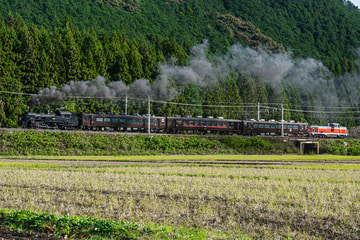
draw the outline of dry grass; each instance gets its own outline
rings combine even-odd
[[[358,237],[360,213],[360,174],[356,167],[345,168],[333,166],[329,169],[318,169],[319,165],[311,167],[295,169],[293,165],[277,167],[270,166],[256,167],[249,165],[233,165],[225,167],[213,165],[209,166],[185,165],[151,165],[144,159],[145,165],[112,165],[104,166],[102,161],[99,167],[95,164],[85,165],[78,161],[69,163],[66,167],[58,165],[53,161],[51,166],[38,164],[34,168],[31,163],[20,160],[17,166],[15,162],[0,164],[0,208],[22,209],[60,214],[88,216],[113,220],[126,220],[147,223],[169,224],[177,226],[190,226],[215,229],[230,233],[246,233],[252,236],[262,238],[295,238],[354,239]],[[270,161],[276,160],[272,157]]]

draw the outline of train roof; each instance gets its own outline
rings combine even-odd
[[[331,126],[327,125],[311,125],[310,128],[333,128]],[[338,125],[339,126],[335,128],[347,129],[347,127]]]
[[[173,117],[168,117],[166,118],[173,119],[185,120],[200,121],[242,121],[242,120],[224,119],[223,117],[219,117],[215,118],[211,116],[206,117],[198,116],[192,117],[194,116],[185,116],[177,115]]]
[[[280,120],[278,121],[271,119],[272,120],[267,120],[267,121],[263,119],[257,120],[253,119],[249,119],[247,120],[242,120],[242,121],[258,123],[260,124],[262,123],[266,123],[281,124],[281,123],[286,124],[303,124],[307,125],[309,123],[297,122],[296,122],[292,120],[288,121],[284,121]]]
[[[148,114],[143,115],[137,114],[133,114],[129,115],[121,113],[122,114],[110,113],[101,113],[97,112],[95,113],[81,113],[84,115],[92,115],[102,117],[113,117],[130,118],[148,118]],[[150,118],[164,118],[166,117],[151,115]]]

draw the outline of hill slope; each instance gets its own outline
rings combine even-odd
[[[2,0],[0,11],[1,15],[5,17],[11,12],[20,14],[27,24],[35,23],[50,28],[62,26],[67,18],[71,19],[74,25],[84,30],[93,27],[98,33],[103,29],[108,32],[123,30],[128,36],[143,39],[150,39],[153,35],[174,38],[187,50],[204,39],[208,39],[214,52],[219,49],[223,50],[231,44],[239,41],[245,44],[249,44],[248,39],[239,33],[247,30],[235,23],[249,22],[270,39],[288,49],[292,49],[296,55],[309,56],[320,59],[335,73],[345,72],[351,70],[346,66],[345,61],[353,61],[349,50],[360,46],[360,11],[349,2],[341,0],[309,0],[300,2],[295,0],[256,0],[252,1],[242,0],[219,0],[211,1],[189,0],[176,1],[156,0],[143,1],[137,0],[81,0],[77,1],[67,0],[60,1],[40,0]],[[267,42],[258,40],[263,43]]]
[[[229,118],[255,118],[256,102],[267,105],[262,112],[262,118],[281,119],[279,105],[268,106],[275,103],[283,103],[292,108],[285,112],[285,118],[316,123],[331,121],[338,121],[349,126],[357,125],[360,93],[357,71],[356,48],[360,46],[360,14],[358,9],[346,1],[334,0],[309,0],[298,2],[294,1],[270,0],[266,1],[220,0],[206,2],[198,0],[180,0],[176,1],[154,0],[147,1],[129,0],[66,0],[54,2],[49,0],[28,1],[20,0],[2,0],[0,12],[3,17],[0,21],[0,88],[2,92],[0,100],[0,124],[7,126],[16,126],[20,115],[36,103],[42,103],[41,109],[61,98],[67,102],[57,102],[49,108],[61,107],[73,111],[89,112],[96,111],[123,111],[123,103],[107,103],[103,101],[69,99],[64,97],[79,93],[80,87],[89,86],[102,90],[116,87],[122,93],[115,96],[124,99],[125,91],[145,95],[152,94],[157,97],[185,104],[192,103],[197,104],[240,103],[244,105],[229,111],[220,111],[203,107],[164,105],[153,106],[152,113],[169,116],[179,114],[223,116]],[[147,113],[147,108],[139,102],[131,104],[129,112]],[[348,107],[356,112],[338,114],[334,109],[329,116],[329,107]],[[14,94],[7,92],[36,93],[48,87],[35,98]],[[107,92],[99,93],[91,91],[97,97]],[[245,104],[253,104],[249,109]]]

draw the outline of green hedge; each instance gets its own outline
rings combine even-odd
[[[266,140],[261,138],[252,138],[230,137],[219,138],[215,137],[201,137],[193,136],[187,137],[151,135],[132,135],[110,134],[88,133],[76,133],[45,131],[46,132],[28,131],[18,131],[14,132],[4,132],[0,134],[0,154],[5,155],[137,155],[162,154],[237,154],[287,153],[296,153],[298,149],[292,144],[279,141]]]
[[[320,146],[320,152],[322,153],[326,153],[338,155],[344,155],[359,156],[360,154],[360,141],[355,139],[340,139],[338,140],[330,140],[322,141]],[[344,142],[345,143],[346,141],[347,145],[345,146]]]

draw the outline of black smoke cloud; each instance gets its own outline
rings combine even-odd
[[[316,104],[322,103],[334,106],[341,104],[336,95],[333,94],[337,84],[341,79],[336,79],[332,74],[321,62],[311,58],[294,58],[291,53],[280,53],[272,54],[267,51],[260,49],[256,50],[237,44],[231,46],[228,52],[221,56],[208,56],[209,43],[206,40],[201,44],[194,46],[190,54],[189,66],[177,66],[168,61],[159,65],[159,74],[151,85],[148,79],[141,79],[135,80],[131,86],[127,86],[122,80],[106,83],[106,79],[100,76],[90,81],[71,81],[59,90],[55,86],[39,91],[39,94],[33,96],[33,102],[37,104],[52,103],[63,100],[68,97],[94,97],[110,99],[123,99],[126,94],[130,96],[146,96],[150,95],[154,98],[165,100],[170,100],[181,93],[181,87],[188,84],[192,85],[196,85],[202,88],[210,88],[226,79],[232,70],[241,73],[245,73],[252,77],[260,79],[271,86],[274,90],[279,92],[284,89],[296,87],[299,95],[315,95],[318,100]],[[359,84],[358,75],[346,76],[347,82],[343,91],[347,91],[347,95],[359,98],[356,92],[358,89]]]

